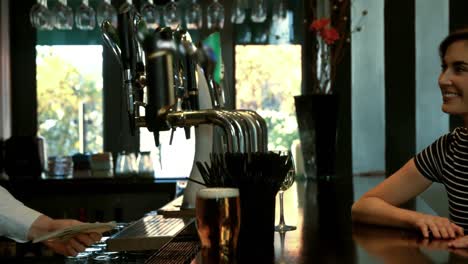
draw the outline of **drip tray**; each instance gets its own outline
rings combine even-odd
[[[161,215],[148,215],[131,224],[123,230],[109,238],[106,242],[107,244],[107,251],[134,251],[155,250],[159,249],[173,239],[177,235],[182,232],[185,228],[194,222],[195,218],[166,218]]]

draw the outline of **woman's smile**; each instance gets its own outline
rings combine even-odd
[[[461,94],[453,91],[443,91],[442,94],[444,103],[448,103],[456,99],[460,99],[461,98]]]

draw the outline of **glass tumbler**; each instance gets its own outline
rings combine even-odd
[[[92,30],[95,28],[96,24],[96,13],[93,8],[89,6],[88,0],[82,0],[82,1],[80,5],[75,13],[75,21],[77,28],[81,29],[82,30]]]
[[[218,2],[218,0],[213,0],[213,3],[210,4],[207,9],[207,25],[208,29],[215,30],[220,30],[223,28],[224,24],[224,18],[225,20],[224,13],[224,9],[223,5]]]
[[[135,155],[132,153],[128,153],[124,151],[123,151],[118,154],[116,162],[115,173],[116,177],[131,177],[135,175],[137,171],[136,166],[136,162]]]
[[[33,5],[30,11],[30,21],[33,27],[34,27],[39,30],[52,30],[54,27],[55,21],[55,17],[53,13],[48,8],[47,4],[47,0],[37,0],[37,4]]]
[[[252,22],[257,23],[261,23],[265,21],[267,17],[267,9],[265,0],[254,0],[253,2],[252,0],[251,17]]]
[[[48,168],[49,176],[53,177],[68,178],[72,177],[73,175],[73,168],[74,164],[71,156],[58,156],[54,157],[49,157],[48,160]]]
[[[190,4],[188,6],[185,11],[185,18],[187,29],[201,29],[202,27],[202,19],[203,21],[202,14],[202,10],[201,6],[197,2],[197,0],[192,0]]]
[[[152,29],[156,29],[157,28],[161,25],[161,21],[160,19],[161,13],[159,9],[154,5],[153,0],[147,0],[146,2],[142,4],[140,9],[140,13],[148,28]]]
[[[246,10],[241,5],[241,0],[234,0],[233,5],[233,7],[231,17],[231,22],[234,24],[242,24],[245,20],[246,14]]]
[[[164,19],[165,25],[171,28],[172,29],[176,29],[181,23],[180,7],[179,6],[174,0],[169,1],[164,7]]]
[[[54,8],[53,9],[53,13],[55,13],[55,28],[59,29],[60,30],[71,30],[73,26],[73,11],[67,4],[67,0],[58,0],[58,1]]]
[[[154,178],[154,168],[152,159],[149,151],[145,151],[147,152],[140,152],[139,156],[138,157],[138,174],[140,177],[149,178]]]
[[[101,4],[97,6],[97,16],[96,18],[99,26],[101,26],[103,22],[103,21],[107,20],[115,27],[113,28],[117,28],[117,13],[116,9],[112,6],[110,0],[103,0]]]

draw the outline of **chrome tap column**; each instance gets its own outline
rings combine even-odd
[[[121,66],[123,78],[123,88],[126,92],[128,113],[132,135],[138,127],[146,127],[154,134],[155,144],[159,146],[159,132],[178,128],[185,128],[186,136],[190,138],[190,127],[195,126],[195,159],[190,178],[203,181],[195,165],[196,161],[209,162],[209,154],[213,152],[213,126],[219,126],[222,131],[222,152],[242,153],[267,152],[267,133],[266,124],[262,117],[252,110],[223,110],[224,100],[224,93],[214,81],[213,76],[214,66],[216,62],[209,50],[205,48],[198,48],[191,42],[189,34],[182,30],[173,31],[169,28],[159,28],[152,32],[145,30],[140,22],[139,15],[132,10],[121,10],[119,17],[119,30],[114,29],[109,21],[104,21],[101,27],[105,42],[113,51]],[[194,207],[195,193],[201,186],[189,181],[184,194],[184,207]],[[140,115],[139,107],[145,108],[145,116]],[[143,101],[145,87],[147,100]]]

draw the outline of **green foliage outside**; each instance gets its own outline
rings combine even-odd
[[[299,138],[297,128],[297,123],[295,115],[286,114],[276,111],[267,110],[263,111],[257,111],[265,120],[269,129],[268,132],[269,136],[268,150],[289,150],[294,140]]]
[[[249,109],[257,111],[267,122],[268,130],[268,149],[273,150],[290,149],[293,141],[299,138],[297,128],[297,122],[295,114],[294,96],[300,94],[301,78],[301,50],[299,45],[238,45],[236,48],[236,108],[241,109]]]
[[[85,103],[86,108],[85,121],[87,130],[85,151],[90,152],[102,152],[103,141],[102,136],[102,71],[85,73],[84,68],[87,64],[77,65],[69,55],[65,56],[52,46],[38,46],[36,59],[37,69],[38,133],[46,139],[48,151],[48,156],[65,155],[71,155],[80,151],[79,132],[79,113],[80,105]],[[77,58],[87,55],[82,49],[69,48],[68,52],[74,54]],[[88,61],[92,64],[96,62]]]

